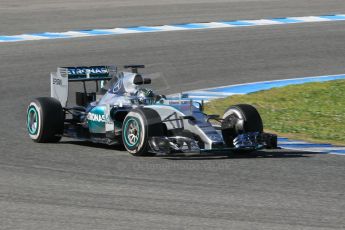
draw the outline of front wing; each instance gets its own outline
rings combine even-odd
[[[149,138],[149,145],[150,149],[149,151],[158,155],[171,155],[179,153],[205,153],[220,152],[224,153],[247,152],[251,152],[263,149],[270,149],[277,148],[277,137],[275,134],[263,133],[248,133],[242,134],[236,137],[233,141],[234,145],[233,147],[221,146],[215,146],[210,149],[204,149],[200,148],[196,140],[186,137],[179,136],[171,137],[153,137]]]

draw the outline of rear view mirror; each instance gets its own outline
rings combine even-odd
[[[149,78],[144,78],[144,80],[143,84],[151,84],[151,79]]]
[[[138,74],[134,77],[133,82],[133,84],[138,85],[146,84],[143,82],[145,82],[143,78],[140,74]]]

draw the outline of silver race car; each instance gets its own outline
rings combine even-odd
[[[170,99],[163,95],[157,95],[152,90],[142,87],[151,83],[151,79],[137,72],[144,65],[129,65],[124,67],[132,71],[118,71],[116,66],[64,67],[58,68],[57,72],[51,73],[51,97],[40,97],[32,100],[27,109],[27,128],[30,138],[36,142],[58,142],[63,136],[76,139],[111,145],[122,144],[128,152],[136,156],[142,156],[150,154],[165,155],[180,153],[197,153],[221,151],[227,153],[253,151],[264,148],[277,148],[277,135],[264,133],[261,117],[253,106],[245,104],[233,105],[226,109],[223,116],[215,115],[208,115],[203,112],[203,103],[183,98]],[[67,106],[70,82],[80,82],[84,85],[82,92],[75,92],[75,106]],[[92,92],[87,92],[86,81],[94,81],[96,89]]]

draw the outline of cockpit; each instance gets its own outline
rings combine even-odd
[[[98,103],[98,105],[106,104],[115,105],[131,105],[135,104],[142,105],[150,105],[155,103],[160,96],[155,95],[152,89],[144,88],[143,85],[151,84],[151,79],[144,76],[140,74],[138,74],[137,70],[138,66],[131,66],[126,68],[132,68],[132,72],[119,72],[109,81],[100,89],[105,93]]]

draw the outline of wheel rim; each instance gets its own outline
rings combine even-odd
[[[243,122],[244,121],[243,118],[239,112],[235,110],[232,110],[230,114],[224,119],[226,119],[229,124],[230,122],[230,128],[233,128],[236,133],[236,134],[240,133],[244,131]]]
[[[39,122],[38,112],[35,107],[33,107],[33,106],[29,108],[27,116],[27,126],[28,132],[32,135],[33,135],[37,134],[38,130]]]
[[[126,123],[125,126],[125,141],[127,146],[132,147],[138,144],[140,140],[140,126],[138,120],[134,118],[129,118]]]
[[[243,123],[243,118],[236,113],[234,113],[230,115],[232,120],[233,120],[234,127],[237,133],[240,133],[244,131],[243,128],[244,130]]]

